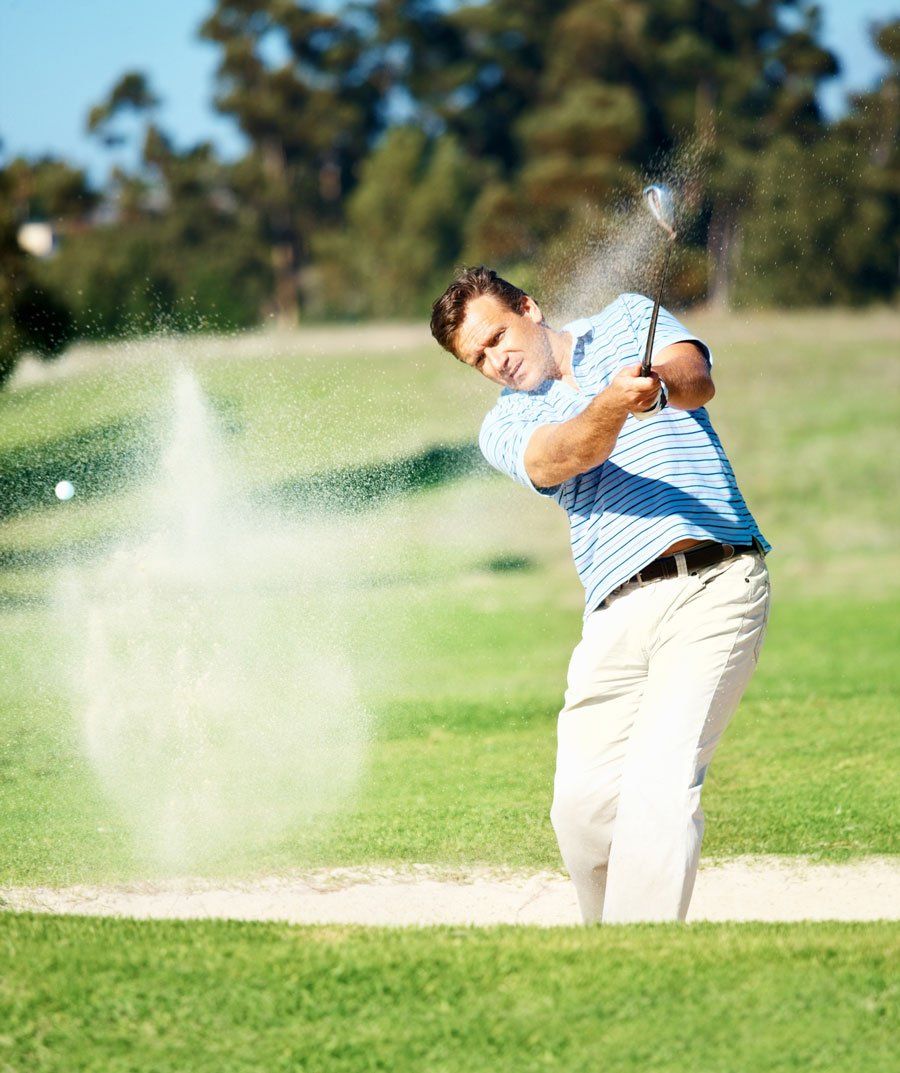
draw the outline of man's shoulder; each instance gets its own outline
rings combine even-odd
[[[532,421],[535,417],[545,413],[553,408],[553,403],[549,396],[553,389],[553,381],[546,381],[531,391],[516,391],[505,387],[500,393],[493,406],[487,413],[482,422],[482,429],[498,422]]]
[[[642,294],[631,292],[623,292],[597,312],[573,320],[564,325],[562,330],[569,332],[577,339],[589,333],[595,334],[619,322],[630,322],[646,303],[652,304],[651,300]]]

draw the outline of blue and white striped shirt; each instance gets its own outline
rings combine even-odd
[[[577,320],[563,328],[574,337],[573,374],[580,392],[560,380],[547,380],[529,393],[504,389],[482,425],[478,443],[489,464],[531,489],[554,499],[568,512],[573,556],[586,596],[585,614],[674,543],[685,538],[742,544],[756,543],[765,553],[771,550],[742,498],[729,462],[704,408],[686,411],[669,407],[644,422],[628,416],[609,458],[600,465],[553,488],[537,489],[528,477],[523,459],[531,434],[541,425],[566,421],[581,412],[595,395],[605,389],[621,368],[641,362],[653,304],[641,294],[624,294],[595,316]],[[704,348],[712,366],[710,350],[670,313],[660,309],[653,354],[679,341],[692,341]]]

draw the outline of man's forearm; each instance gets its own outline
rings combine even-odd
[[[582,412],[565,422],[543,426],[534,433],[525,454],[525,463],[529,476],[537,487],[553,487],[600,464],[610,456],[629,412],[623,405],[616,392],[609,388],[596,396]]]
[[[661,380],[665,383],[670,406],[686,410],[697,409],[710,400],[715,393],[706,356],[700,348],[690,341],[669,345],[661,351],[649,376],[643,377],[640,365],[622,368],[607,388],[592,399],[582,412],[567,421],[541,426],[533,433],[526,450],[524,462],[529,477],[538,488],[553,487],[604,462],[611,454],[629,413],[646,414],[658,399]]]

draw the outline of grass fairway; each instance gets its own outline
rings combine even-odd
[[[531,868],[558,867],[559,858],[548,815],[554,757],[555,680],[564,676],[568,619],[532,611],[516,618],[504,610],[472,610],[446,593],[445,616],[429,633],[426,650],[433,679],[452,682],[458,662],[465,662],[466,674],[455,690],[429,695],[417,667],[396,668],[397,696],[378,698],[378,734],[359,795],[324,833],[302,828],[243,857],[211,862],[209,872],[234,875],[326,864],[392,863],[473,864]],[[822,599],[784,605],[773,619],[767,656],[717,758],[704,799],[708,818],[706,857],[750,853],[801,854],[828,861],[896,852],[896,741],[898,621],[891,604],[857,605]],[[10,654],[6,666],[19,667],[20,675],[0,682],[5,729],[0,805],[5,842],[0,882],[10,885],[55,884],[130,879],[148,867],[140,861],[120,817],[104,798],[80,749],[63,696],[53,690],[24,692],[20,689],[46,648]],[[556,622],[560,638],[511,681],[501,672],[517,665],[516,653]],[[880,640],[862,660],[859,638],[877,634]]]
[[[702,926],[644,926],[609,929],[430,929],[290,928],[267,925],[144,923],[22,916],[0,918],[0,1068],[19,1071],[129,1073],[134,1070],[248,1073],[357,1073],[367,1070],[449,1073],[602,1069],[612,1073],[711,1073],[801,1071],[886,1073],[896,1068],[897,997],[894,977],[900,930],[896,925]]]
[[[0,522],[0,744],[0,822],[8,849],[0,865],[0,881],[9,884],[109,881],[147,874],[148,864],[84,758],[77,708],[64,680],[50,612],[59,567],[76,555],[98,556],[141,516],[141,469],[155,454],[172,361],[193,359],[249,503],[284,505],[315,474],[353,471],[390,483],[396,473],[418,473],[434,447],[461,452],[495,393],[492,387],[437,352],[309,354],[298,344],[255,358],[218,342],[219,357],[206,359],[203,342],[165,344],[153,361],[0,395],[0,480],[22,492],[28,509],[7,509]],[[826,314],[816,330],[806,316],[708,322],[698,327],[716,346],[718,393],[711,409],[750,504],[772,544],[773,612],[763,662],[712,768],[704,798],[708,817],[705,855],[802,854],[825,860],[897,852],[892,820],[898,764],[893,722],[900,690],[898,597],[900,500],[896,470],[883,446],[898,420],[896,394],[872,412],[867,375],[893,376],[894,322],[879,317]],[[561,702],[566,665],[580,629],[581,590],[571,564],[564,513],[483,468],[467,473],[466,455],[459,468],[433,472],[418,489],[359,503],[338,516],[339,529],[366,533],[368,561],[345,598],[362,629],[353,656],[376,730],[360,792],[327,831],[300,827],[252,853],[205,862],[210,873],[242,874],[308,865],[413,862],[553,867],[560,863],[548,819],[556,713]],[[83,467],[79,496],[65,507],[52,501],[50,477],[73,469]],[[298,597],[289,587],[271,602],[271,621],[298,615]]]
[[[312,865],[396,863],[556,868],[560,862],[548,820],[556,715],[582,612],[563,514],[496,475],[468,467],[467,452],[494,390],[432,349],[366,355],[364,328],[355,347],[323,354],[282,342],[264,357],[222,343],[166,345],[155,360],[0,395],[0,779],[0,885],[49,885],[151,878],[156,872],[85,756],[78,708],[63,675],[52,602],[61,565],[101,558],[140,515],[142,466],[154,456],[172,356],[191,359],[214,406],[247,504],[278,511],[320,474],[353,471],[392,493],[341,507],[340,526],[372,536],[365,565],[354,577],[347,625],[366,704],[375,716],[373,743],[359,792],[326,830],[299,826],[266,845],[205,862],[206,874],[236,876]],[[253,1070],[584,1070],[749,1073],[784,1070],[873,1071],[893,1069],[896,1001],[887,973],[898,942],[896,925],[698,926],[545,931],[526,929],[396,931],[224,924],[135,923],[0,914],[0,1071]],[[707,858],[749,853],[807,855],[826,861],[895,853],[900,619],[900,487],[888,444],[898,422],[897,328],[889,316],[828,313],[698,323],[715,350],[718,393],[711,410],[751,508],[771,542],[774,606],[761,667],[719,752],[705,791]],[[286,585],[271,595],[271,622],[300,613],[299,590]],[[53,502],[51,477],[73,476],[80,492],[65,508]],[[877,376],[884,402],[873,408],[870,385]]]

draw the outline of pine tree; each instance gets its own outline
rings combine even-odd
[[[315,3],[292,3],[285,0],[218,0],[213,13],[201,26],[201,35],[221,47],[215,106],[223,113],[234,117],[251,144],[255,184],[254,204],[270,254],[275,283],[274,309],[283,324],[296,324],[299,311],[297,274],[309,255],[312,232],[337,217],[341,200],[377,124],[380,91],[369,70],[362,26],[348,17],[325,12]]]

